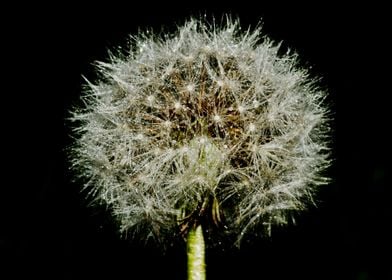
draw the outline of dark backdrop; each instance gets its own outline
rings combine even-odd
[[[386,40],[389,35],[384,8],[376,5],[358,4],[346,6],[318,3],[305,6],[266,5],[263,1],[242,2],[235,5],[207,5],[202,8],[187,8],[192,2],[155,4],[146,2],[126,6],[108,3],[99,7],[63,6],[18,6],[11,10],[3,9],[2,25],[5,51],[1,53],[3,77],[1,93],[2,97],[2,113],[3,163],[5,176],[1,185],[0,262],[0,279],[85,279],[186,279],[184,248],[179,245],[168,249],[164,255],[157,247],[121,239],[105,208],[91,208],[80,192],[80,186],[72,182],[65,158],[64,147],[70,144],[69,131],[65,119],[70,106],[79,102],[83,74],[92,80],[95,76],[91,62],[108,59],[107,50],[126,43],[128,35],[150,26],[159,33],[162,25],[173,31],[176,23],[181,23],[191,15],[215,15],[219,20],[225,11],[239,17],[243,26],[256,25],[262,17],[264,32],[277,41],[284,40],[283,47],[295,49],[307,65],[312,67],[312,73],[323,77],[321,85],[330,91],[329,101],[334,114],[333,131],[333,150],[335,162],[329,172],[333,179],[332,183],[320,191],[318,208],[313,208],[297,217],[297,225],[274,230],[272,238],[267,240],[253,240],[238,249],[209,249],[207,253],[207,279],[388,279],[391,275],[388,258],[391,251],[391,192],[386,183],[387,172],[386,166],[390,140],[387,134],[390,128],[387,96],[392,92],[386,85],[391,80],[387,65],[390,53]]]

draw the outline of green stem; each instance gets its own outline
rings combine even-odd
[[[189,233],[188,232],[187,245],[188,267],[188,280],[206,280],[205,271],[205,246],[202,229],[201,224],[194,229],[191,229]]]

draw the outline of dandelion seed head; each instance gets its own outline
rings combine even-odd
[[[154,96],[150,95],[147,97],[147,101],[150,103],[152,103],[154,100]]]
[[[182,107],[181,103],[177,101],[177,102],[174,103],[174,108],[178,110],[182,108]]]
[[[223,87],[225,84],[225,82],[221,80],[219,80],[218,79],[217,84],[219,87]]]
[[[168,120],[167,120],[165,121],[164,121],[163,125],[167,128],[171,127],[172,123]]]
[[[278,55],[279,46],[261,34],[261,29],[242,33],[237,22],[229,21],[224,26],[216,27],[202,21],[190,20],[173,35],[162,38],[148,33],[135,38],[129,49],[132,55],[125,57],[112,57],[109,63],[98,63],[102,79],[91,85],[84,96],[86,107],[72,111],[72,119],[76,122],[75,133],[77,140],[72,149],[72,164],[81,177],[85,177],[87,186],[108,205],[120,223],[120,230],[139,232],[146,237],[171,237],[173,232],[180,232],[202,223],[210,233],[214,227],[242,239],[245,234],[264,228],[264,235],[270,235],[271,226],[285,224],[296,211],[304,210],[312,200],[317,187],[329,181],[323,174],[329,163],[328,132],[328,110],[323,102],[327,93],[319,89],[307,71],[299,66],[296,55]]]
[[[136,133],[135,139],[138,140],[143,140],[144,139],[144,135],[142,133],[138,133],[137,135]]]
[[[254,132],[256,129],[256,128],[255,124],[251,123],[250,123],[248,127],[248,131],[250,132]]]
[[[195,87],[193,84],[189,84],[186,86],[186,90],[191,93],[194,91]]]
[[[221,117],[218,115],[214,115],[213,120],[216,122],[220,122],[221,121]]]

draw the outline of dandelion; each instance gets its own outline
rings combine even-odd
[[[102,78],[95,84],[90,84],[84,95],[85,108],[73,110],[77,142],[72,148],[73,165],[97,198],[109,205],[123,232],[137,232],[140,236],[160,238],[177,233],[191,240],[200,240],[201,229],[215,228],[236,238],[239,243],[246,234],[263,229],[266,236],[271,233],[271,226],[285,224],[295,211],[306,209],[317,187],[329,181],[322,174],[328,164],[328,112],[323,103],[326,93],[319,89],[307,70],[299,68],[296,54],[279,55],[279,46],[261,34],[261,30],[241,32],[238,22],[228,21],[224,27],[214,27],[196,20],[190,20],[173,35],[163,39],[150,34],[135,37],[128,56],[112,57],[109,63],[97,62]]]

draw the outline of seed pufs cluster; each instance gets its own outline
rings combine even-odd
[[[238,235],[239,239],[248,231],[259,225],[265,225],[266,233],[272,224],[285,224],[293,210],[302,210],[312,198],[315,188],[327,181],[321,174],[329,163],[327,141],[328,125],[327,112],[323,104],[325,93],[317,88],[305,69],[297,67],[296,55],[278,55],[279,47],[266,38],[261,39],[260,30],[241,32],[237,23],[229,22],[222,28],[211,27],[201,22],[191,20],[178,30],[177,34],[161,38],[150,35],[142,35],[134,39],[128,57],[113,57],[109,63],[98,63],[103,78],[95,84],[90,84],[84,98],[87,107],[73,111],[73,120],[78,121],[75,130],[78,140],[72,149],[74,166],[98,198],[108,204],[120,223],[122,231],[141,230],[146,237],[163,235],[174,232],[187,233],[190,228],[202,224],[206,227],[213,226]]]

